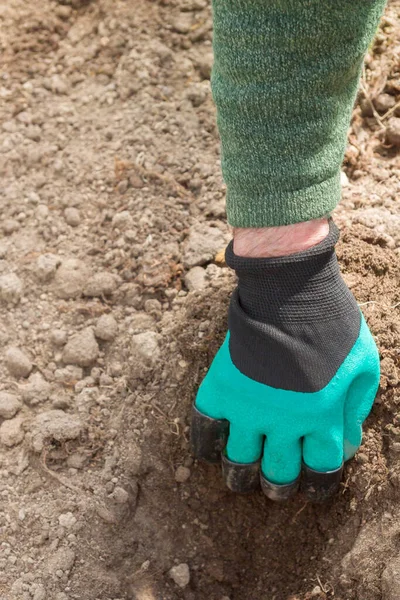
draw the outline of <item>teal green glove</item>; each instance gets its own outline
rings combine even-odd
[[[236,491],[249,491],[259,486],[261,465],[261,486],[271,499],[286,499],[298,490],[303,463],[302,488],[311,500],[321,501],[332,495],[340,484],[343,462],[353,456],[361,443],[363,422],[371,410],[379,382],[379,357],[375,343],[354,299],[340,276],[334,249],[338,234],[332,222],[329,236],[320,244],[305,252],[279,259],[244,259],[234,255],[232,245],[227,249],[227,262],[237,270],[239,285],[232,297],[229,316],[229,331],[198,391],[193,412],[192,439],[195,454],[200,458],[213,461],[218,460],[226,442],[226,450],[222,453],[224,474],[229,487]]]

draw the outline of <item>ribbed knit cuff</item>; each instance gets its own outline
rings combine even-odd
[[[281,226],[293,224],[329,216],[339,202],[341,197],[340,170],[335,176],[327,180],[303,189],[283,193],[279,188],[269,189],[255,178],[252,184],[247,185],[234,184],[228,187],[227,196],[227,220],[234,227],[248,228]]]
[[[227,219],[235,227],[258,227],[286,225],[317,218],[328,214],[340,200],[340,170],[344,154],[348,129],[364,56],[375,33],[385,0],[222,0],[213,0],[214,24],[213,44],[215,61],[211,80],[213,95],[217,109],[217,121],[222,144],[222,169],[227,188]]]

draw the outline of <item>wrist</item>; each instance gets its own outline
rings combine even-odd
[[[329,225],[328,218],[321,218],[313,220],[286,226],[258,228],[235,228],[233,236],[234,238],[233,252],[238,256],[253,258],[263,258],[287,256],[299,252],[306,250],[320,243],[329,234]]]

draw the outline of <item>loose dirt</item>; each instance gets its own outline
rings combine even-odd
[[[208,0],[77,0],[49,1],[9,0],[1,6],[0,165],[2,180],[0,227],[0,600],[301,600],[400,600],[400,484],[399,353],[400,321],[399,102],[400,1],[391,1],[368,58],[349,137],[343,176],[343,200],[334,217],[343,229],[338,253],[344,275],[359,302],[380,348],[382,373],[380,393],[365,428],[364,445],[347,468],[340,494],[327,506],[311,506],[300,497],[278,506],[260,494],[238,497],[224,488],[219,468],[198,464],[192,459],[188,442],[190,403],[226,330],[226,311],[234,280],[220,253],[230,236],[224,213],[224,189],[220,173],[219,144],[210,89],[212,23]]]

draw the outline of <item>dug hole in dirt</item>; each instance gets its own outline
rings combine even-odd
[[[0,600],[400,600],[400,440],[399,393],[400,283],[399,148],[400,144],[399,1],[390,2],[374,44],[367,56],[361,91],[354,112],[343,172],[343,199],[334,216],[343,231],[337,252],[345,278],[358,300],[380,349],[382,377],[378,398],[365,427],[363,447],[347,468],[339,495],[327,506],[312,506],[299,496],[283,506],[270,502],[260,493],[240,497],[225,489],[219,468],[193,462],[188,442],[190,409],[196,390],[225,334],[227,305],[235,282],[220,253],[230,238],[224,211],[224,189],[220,174],[219,144],[210,89],[212,23],[208,0],[76,0],[50,1],[9,0],[0,7],[1,44],[0,169],[2,178],[0,234]]]

